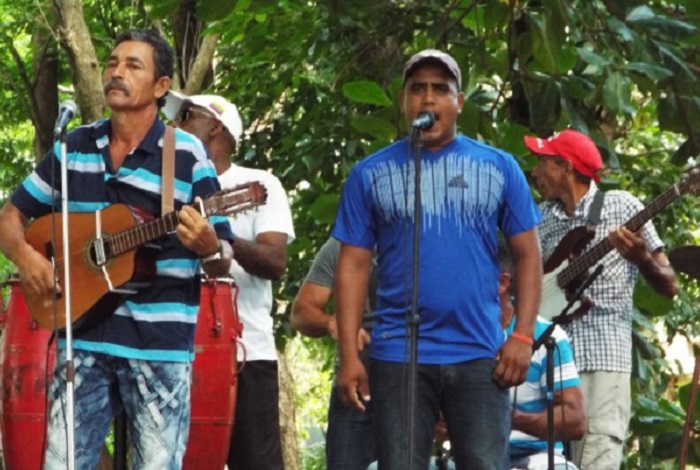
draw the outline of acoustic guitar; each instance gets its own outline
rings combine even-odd
[[[133,279],[137,262],[137,248],[175,230],[179,222],[178,212],[174,211],[155,219],[136,209],[123,204],[114,204],[94,213],[68,213],[71,310],[71,324],[82,317],[104,296],[111,292],[126,292],[118,288]],[[50,214],[35,219],[25,228],[25,238],[30,245],[53,262],[59,286],[64,289],[64,269],[62,224],[63,214],[59,213],[54,217]],[[267,191],[260,182],[251,182],[220,191],[201,202],[201,206],[196,208],[206,217],[213,215],[233,215],[266,203]],[[62,292],[55,295],[51,293],[39,296],[25,296],[27,307],[35,321],[41,326],[48,329],[65,327],[66,310],[65,297]],[[52,237],[55,226],[56,238]]]
[[[541,316],[549,320],[562,313],[569,304],[570,299],[574,301],[570,307],[570,320],[579,317],[589,310],[593,303],[584,296],[575,300],[578,286],[584,282],[591,268],[614,248],[608,237],[602,240],[585,252],[582,252],[595,233],[584,227],[576,227],[565,235],[543,266],[544,271],[542,299],[539,312]],[[694,167],[685,172],[680,182],[674,184],[623,225],[634,233],[663,209],[682,195],[688,193],[697,195],[700,191],[700,167]]]

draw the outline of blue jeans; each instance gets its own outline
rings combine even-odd
[[[366,411],[363,412],[343,405],[340,401],[337,388],[333,386],[331,393],[328,414],[328,429],[326,439],[326,461],[328,470],[365,470],[371,462],[376,461],[376,444],[372,414],[372,402],[366,403]]]
[[[134,360],[77,350],[74,353],[75,376],[74,389],[75,469],[95,468],[113,416],[124,408],[127,416],[129,434],[131,439],[131,460],[133,469],[180,469],[188,438],[190,410],[190,363]],[[61,350],[56,360],[56,365],[50,389],[48,447],[46,452],[45,469],[65,469],[67,465],[65,350]]]
[[[413,470],[428,469],[435,426],[441,411],[446,420],[453,458],[458,470],[504,470],[509,468],[508,443],[510,428],[509,395],[507,390],[500,389],[490,378],[495,365],[495,359],[483,359],[463,363],[448,365],[419,365],[417,369],[414,444]],[[408,365],[372,360],[370,367],[370,391],[378,442],[378,461],[380,470],[408,470]]]

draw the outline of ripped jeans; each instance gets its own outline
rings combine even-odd
[[[74,384],[75,446],[75,469],[96,468],[113,416],[122,411],[126,412],[131,448],[130,458],[133,469],[181,469],[189,432],[191,363],[136,360],[122,358],[79,350],[74,350],[75,378]],[[66,397],[65,350],[61,350],[57,359],[50,391],[48,443],[45,460],[45,469],[67,469]]]

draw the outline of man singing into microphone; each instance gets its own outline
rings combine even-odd
[[[508,387],[523,383],[531,359],[533,329],[539,302],[541,267],[539,244],[535,229],[540,217],[524,176],[511,155],[457,133],[456,120],[462,108],[461,72],[453,56],[430,48],[414,55],[405,64],[399,102],[409,127],[416,126],[423,135],[420,222],[419,271],[418,286],[412,286],[412,237],[414,222],[414,155],[417,150],[410,137],[398,141],[356,164],[345,184],[333,234],[341,243],[336,286],[340,356],[339,391],[347,404],[362,410],[371,399],[377,431],[380,470],[407,470],[409,435],[413,438],[415,469],[427,469],[435,424],[441,411],[445,417],[457,469],[508,469],[508,439],[510,427]],[[497,233],[503,231],[514,259],[519,307],[512,337],[504,342],[498,295],[499,275]],[[365,304],[372,251],[376,244],[378,256],[377,320],[370,343],[370,371],[366,371],[357,354],[357,336]],[[408,429],[408,369],[410,345],[407,323],[414,288],[417,289],[418,335],[415,429]],[[432,113],[434,124],[419,117],[420,113]]]
[[[108,293],[74,325],[74,423],[68,418],[65,345],[61,339],[49,395],[48,440],[45,456],[45,469],[67,469],[67,426],[75,426],[75,469],[95,469],[113,415],[123,409],[128,417],[131,446],[130,460],[134,469],[180,469],[189,431],[191,368],[194,351],[194,333],[199,306],[200,266],[211,276],[227,274],[231,261],[231,231],[226,217],[213,217],[207,222],[191,204],[219,190],[215,169],[199,139],[178,129],[174,138],[174,204],[179,220],[176,230],[155,240],[150,248],[155,266],[153,278],[130,287],[136,292],[127,296]],[[148,30],[130,30],[120,35],[108,59],[103,76],[106,103],[111,109],[111,118],[78,128],[66,135],[69,211],[94,212],[115,203],[127,204],[160,217],[162,158],[165,126],[157,117],[158,109],[169,89],[175,57],[170,46],[158,33]],[[60,163],[53,164],[58,156],[51,150],[0,211],[0,249],[17,267],[25,297],[49,295],[54,291],[54,272],[50,261],[26,242],[23,229],[27,220],[49,214],[61,202]],[[73,299],[84,289],[97,289],[106,284],[99,271],[90,285],[72,285]]]

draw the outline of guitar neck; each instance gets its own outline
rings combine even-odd
[[[130,229],[117,233],[109,238],[110,252],[114,257],[132,250],[143,244],[147,243],[175,230],[179,222],[178,211],[173,211],[164,216],[138,225]]]
[[[575,260],[558,274],[557,279],[559,286],[566,286],[583,275],[609,252],[614,248],[608,237],[606,237],[590,249]],[[674,185],[665,191],[648,205],[625,223],[623,226],[633,232],[638,231],[646,222],[650,220],[659,212],[679,197],[682,193],[678,185]]]
[[[265,203],[267,196],[266,189],[258,182],[249,182],[219,191],[207,199],[201,201],[201,205],[196,208],[207,218],[212,215],[230,216],[256,207]],[[147,243],[175,230],[179,222],[178,211],[173,211],[159,218],[145,222],[111,236],[107,242],[109,255],[115,257],[132,250],[143,244]]]

